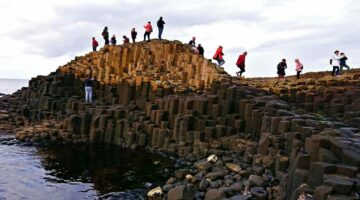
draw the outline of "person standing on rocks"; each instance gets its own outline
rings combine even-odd
[[[295,69],[297,73],[297,79],[300,79],[300,73],[301,73],[303,69],[303,64],[298,60],[300,59],[295,59],[295,61],[296,69]]]
[[[94,52],[98,50],[97,49],[98,45],[99,45],[97,40],[96,40],[94,36],[92,39],[92,47]]]
[[[127,38],[124,34],[123,39],[123,43],[126,44],[130,43],[129,38]]]
[[[137,33],[135,29],[136,28],[132,28],[131,33],[131,37],[134,44],[137,36]]]
[[[198,44],[197,50],[199,55],[203,57],[204,57],[204,49],[201,44]]]
[[[150,21],[148,21],[148,23],[144,26],[145,30],[144,37],[144,41],[146,41],[146,36],[148,39],[147,41],[150,41],[150,35],[153,30],[152,26]]]
[[[192,50],[196,53],[198,54],[199,53],[197,48],[196,45],[196,41],[195,43],[196,38],[194,37],[192,37],[192,38],[189,42],[188,44],[190,45]]]
[[[165,22],[164,22],[162,17],[161,16],[157,22],[157,25],[159,33],[158,32],[158,37],[161,41],[162,38],[162,35],[164,27]]]
[[[89,77],[91,76],[87,76],[85,80],[84,79],[85,91],[85,100],[87,103],[91,103],[92,101],[92,94],[93,80]]]
[[[116,45],[117,42],[116,37],[114,34],[111,38],[111,43],[112,45]]]
[[[340,53],[340,58],[341,56],[340,60],[340,64],[339,62],[340,66],[340,74],[341,74],[344,67],[347,68],[348,71],[350,68],[346,63],[347,58],[348,59],[345,54],[346,53],[341,52],[343,53]]]
[[[103,37],[105,41],[105,45],[109,45],[109,38],[108,27],[105,26],[103,31],[102,34]]]
[[[336,50],[334,53],[334,54],[330,60],[330,64],[331,64],[333,68],[332,72],[332,76],[338,76],[339,74],[340,60],[341,58],[339,50]]]
[[[239,56],[237,61],[236,64],[240,70],[239,72],[236,72],[237,76],[240,76],[240,78],[243,72],[244,74],[245,70],[245,60],[247,53],[246,51],[244,52],[240,55]]]
[[[219,46],[216,51],[213,57],[213,59],[217,61],[218,62],[218,66],[221,67],[225,62],[223,58],[223,54],[224,55],[222,51],[223,49],[223,47],[221,46]]]
[[[285,70],[287,67],[286,59],[282,59],[282,61],[277,65],[277,69],[278,79],[281,79],[285,77]]]

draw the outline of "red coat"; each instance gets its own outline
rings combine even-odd
[[[223,54],[222,49],[220,46],[216,51],[216,52],[213,57],[213,59],[220,58],[218,59],[223,59]]]
[[[152,25],[149,23],[144,26],[146,32],[152,32]]]
[[[99,46],[98,45],[98,42],[95,40],[92,41],[92,46],[95,47]]]
[[[246,55],[242,54],[238,57],[238,59],[236,63],[236,65],[240,65],[245,66],[245,59]]]

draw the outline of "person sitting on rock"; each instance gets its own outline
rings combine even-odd
[[[114,34],[111,38],[111,43],[112,45],[116,45],[117,42],[116,37]]]
[[[92,91],[93,83],[93,79],[89,78],[91,77],[89,76],[88,75],[84,81],[85,89],[85,100],[87,103],[91,103],[92,101]]]
[[[198,54],[199,53],[197,48],[196,45],[196,41],[195,43],[196,38],[194,37],[192,37],[192,38],[189,42],[188,44],[190,45],[192,50],[196,53]]]
[[[239,72],[236,72],[237,76],[240,76],[240,78],[243,72],[244,74],[245,70],[245,60],[247,53],[246,51],[244,52],[240,55],[239,56],[237,61],[236,64],[240,70]]]
[[[148,39],[149,42],[150,40],[150,35],[153,30],[152,26],[150,21],[148,21],[148,23],[144,26],[145,30],[144,37],[144,41],[146,41],[146,36]]]
[[[340,53],[340,58],[341,56],[340,60],[340,64],[339,62],[340,66],[340,74],[341,74],[344,67],[347,68],[348,71],[350,68],[346,63],[347,58],[348,59],[345,54],[346,53],[341,52],[343,53]]]
[[[99,44],[98,43],[96,39],[95,38],[94,36],[92,39],[92,47],[94,52],[97,51],[97,48]]]
[[[134,44],[137,36],[137,33],[135,29],[136,28],[132,28],[131,33],[131,37]]]
[[[285,69],[287,68],[286,59],[282,59],[282,60],[277,66],[277,70],[278,78],[281,79],[285,77]]]
[[[109,45],[109,38],[108,27],[105,26],[103,30],[102,35],[105,41],[105,45]]]
[[[225,62],[223,58],[223,54],[224,55],[222,51],[223,49],[223,47],[221,46],[219,46],[216,51],[213,57],[213,59],[217,61],[218,62],[218,66],[221,67]]]
[[[300,73],[301,73],[303,69],[303,64],[298,60],[300,59],[295,59],[295,63],[296,67],[295,69],[297,73],[297,79],[300,79]]]
[[[201,44],[198,44],[197,51],[198,49],[198,54],[203,57],[204,57],[204,49]]]
[[[123,39],[123,43],[126,44],[130,43],[129,38],[127,38],[124,34]]]

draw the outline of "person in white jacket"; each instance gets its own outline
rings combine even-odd
[[[334,53],[334,54],[331,59],[331,63],[333,68],[332,72],[332,76],[336,76],[334,75],[338,76],[339,75],[340,65],[340,60],[341,58],[339,50],[336,50]]]

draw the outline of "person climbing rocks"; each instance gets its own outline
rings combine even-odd
[[[197,48],[196,45],[196,41],[195,43],[196,38],[194,37],[192,37],[192,38],[189,42],[188,44],[190,45],[192,50],[196,53],[198,54],[199,53]]]
[[[133,29],[132,27],[131,32],[131,37],[134,44],[137,36],[137,33],[134,27]]]
[[[129,37],[128,39],[124,34],[123,39],[123,43],[126,44],[130,43]]]
[[[297,79],[300,79],[300,73],[301,73],[303,69],[303,65],[300,61],[299,59],[295,59],[295,69],[297,73]]]
[[[282,59],[281,63],[280,61],[278,65],[277,64],[277,69],[278,79],[281,79],[285,77],[285,70],[287,67],[286,59]]]
[[[247,55],[247,51],[243,52],[241,55],[240,54],[236,63],[237,67],[241,70],[238,72],[236,72],[237,76],[241,77],[242,73],[246,72],[245,71],[245,59]]]
[[[344,67],[347,68],[348,71],[350,68],[346,63],[347,58],[348,59],[345,54],[346,53],[341,52],[343,53],[340,53],[340,58],[341,56],[340,60],[340,64],[339,62],[340,66],[340,74],[341,74]]]
[[[108,27],[105,26],[103,30],[102,35],[105,41],[105,45],[109,45],[109,38]]]
[[[213,57],[213,59],[217,61],[218,62],[218,66],[221,67],[225,62],[223,58],[223,54],[224,55],[222,51],[223,49],[223,47],[221,46],[219,46],[216,51]]]
[[[201,44],[198,44],[197,50],[199,55],[203,57],[204,57],[204,49]]]
[[[92,37],[92,47],[94,52],[98,50],[97,49],[98,45],[99,45],[97,39],[96,41],[95,37]]]
[[[331,74],[333,75],[331,76],[337,76],[339,75],[340,65],[340,60],[341,58],[339,50],[336,50],[330,60],[330,64],[332,65],[333,69]]]
[[[158,34],[158,38],[161,40],[162,39],[162,35],[164,27],[165,22],[163,21],[163,17],[160,17],[158,21],[157,22],[158,32],[159,30]]]
[[[150,35],[153,30],[152,26],[150,21],[148,21],[148,23],[144,26],[145,30],[144,37],[144,41],[146,41],[146,35],[148,39],[147,41],[150,41]]]
[[[85,102],[90,103],[92,102],[92,91],[93,83],[93,79],[89,78],[91,77],[89,76],[88,75],[84,81],[85,91]]]
[[[117,42],[116,37],[114,34],[111,38],[111,41],[110,41],[112,45],[116,45]]]

